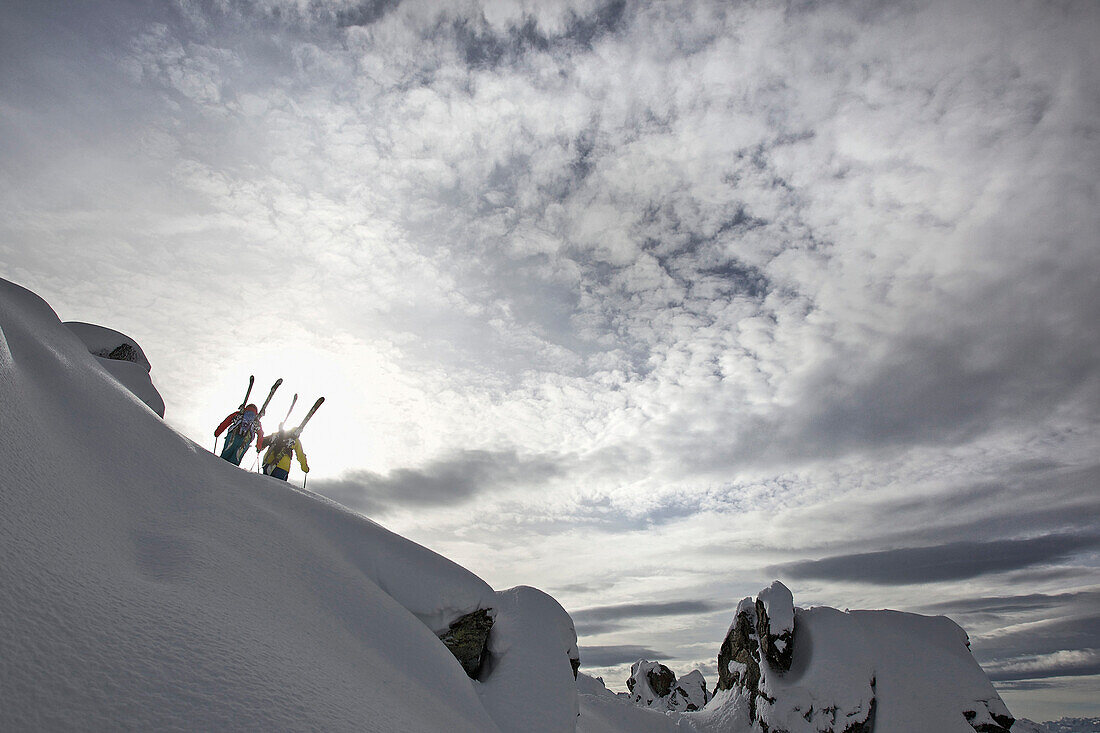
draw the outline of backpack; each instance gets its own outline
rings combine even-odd
[[[284,455],[288,455],[292,452],[296,439],[294,431],[283,433],[278,433],[271,439],[269,447],[272,457],[272,462],[277,463]]]
[[[234,419],[229,428],[229,433],[235,432],[242,436],[253,436],[257,433],[258,422],[257,415],[249,411],[244,411],[238,417]]]

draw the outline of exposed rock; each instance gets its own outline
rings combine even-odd
[[[718,668],[719,678],[715,692],[737,688],[743,689],[750,695],[749,700],[750,708],[754,713],[756,697],[759,693],[760,667],[760,655],[756,632],[755,608],[751,598],[745,598],[738,604],[734,620],[721,646],[718,657]]]
[[[102,353],[103,350],[95,355],[113,360],[126,361],[136,363],[141,363],[138,353],[134,346],[128,343],[123,343],[112,350],[108,353]]]
[[[570,663],[575,681],[578,679],[579,670],[580,666],[580,661],[579,657],[570,657]]]
[[[694,670],[678,679],[674,685],[670,696],[669,709],[674,710],[680,710],[689,712],[702,709],[709,700],[710,696],[706,689],[706,682],[700,670]]]
[[[124,334],[101,326],[79,322],[66,322],[65,326],[82,341],[90,353],[96,357],[102,367],[123,387],[143,402],[158,415],[164,417],[165,407],[163,399],[153,384],[150,375],[151,367],[147,358],[135,341]]]
[[[674,672],[663,664],[646,660],[639,660],[631,666],[631,675],[626,684],[630,692],[627,696],[630,701],[642,706],[660,710],[675,711],[693,711],[701,709],[709,699],[705,686],[706,682],[701,672],[694,670],[678,681]]]
[[[754,733],[870,733],[895,730],[958,730],[965,720],[976,733],[1010,733],[1014,720],[971,653],[965,632],[949,619],[894,611],[842,611],[822,606],[807,609],[795,608],[789,591],[777,581],[753,599],[742,599],[718,654],[720,702],[708,704],[707,711],[716,720],[724,710],[747,712]]]
[[[131,362],[140,365],[147,371],[151,370],[150,362],[136,341],[123,333],[98,325],[81,322],[67,322],[63,325],[83,341],[89,352],[96,356],[110,360]]]
[[[441,635],[440,639],[456,658],[469,676],[476,679],[481,669],[490,631],[493,625],[493,619],[488,609],[479,609],[458,618],[450,624],[448,631]]]
[[[780,581],[774,581],[769,587],[761,591],[755,603],[756,615],[756,629],[762,656],[776,672],[786,672],[790,670],[794,646],[794,621],[793,598],[791,592]]]
[[[991,700],[981,700],[976,702],[973,710],[967,710],[962,713],[969,724],[979,733],[1010,733],[1015,720],[999,697]]]
[[[640,697],[648,704],[659,698],[663,698],[669,695],[676,680],[676,677],[672,670],[662,664],[645,660],[639,660],[631,666],[631,675],[627,682],[627,687],[630,692]]]
[[[792,668],[797,617],[790,591],[777,581],[760,593],[757,599],[745,598],[738,605],[733,622],[718,653],[719,681],[715,691],[732,690],[745,701],[754,730],[763,733],[789,733],[818,730],[824,733],[872,733],[874,722],[874,683],[869,668],[863,683],[864,692],[859,690],[858,671],[855,677],[855,690],[847,690],[833,703],[822,705],[821,700],[830,698],[819,689],[813,694],[787,695],[783,678]]]

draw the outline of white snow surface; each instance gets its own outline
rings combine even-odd
[[[580,673],[577,682],[580,705],[580,714],[577,724],[577,733],[680,733],[700,731],[688,717],[681,713],[661,711],[637,705],[629,701],[626,694],[617,694],[606,689],[602,680]]]
[[[825,606],[795,610],[794,652],[790,671],[782,674],[761,663],[761,690],[776,702],[758,701],[758,715],[771,729],[800,733],[844,729],[844,721],[854,722],[866,718],[873,697],[875,701],[875,730],[896,733],[974,733],[975,728],[964,718],[964,710],[977,713],[973,724],[994,723],[989,711],[1007,716],[1007,709],[968,649],[966,633],[950,619],[884,610],[843,612]]]
[[[146,372],[151,371],[151,364],[144,352],[136,341],[125,334],[106,327],[88,323],[71,321],[63,323],[66,327],[80,338],[91,353],[98,356],[105,357],[119,347],[125,345],[130,346],[135,353],[135,362],[143,367]]]
[[[101,326],[80,322],[65,322],[65,326],[81,340],[100,365],[123,386],[155,412],[158,416],[163,417],[165,412],[164,401],[151,380],[151,365],[140,346],[131,338],[119,332]],[[125,361],[106,357],[121,345],[129,345],[134,351],[135,361]]]
[[[578,697],[568,657],[575,654],[575,635],[568,615],[545,594],[524,587],[498,593],[470,572],[334,503],[269,477],[240,470],[174,432],[133,397],[41,299],[24,289],[0,279],[0,516],[0,730],[265,730],[506,732],[573,731]],[[481,682],[471,680],[433,632],[476,608],[494,608],[490,669]]]
[[[1009,715],[1006,708],[968,649],[966,633],[949,619],[883,610],[842,612],[827,606],[807,609],[794,608],[794,640],[791,670],[782,674],[761,663],[761,690],[775,702],[757,698],[757,714],[770,730],[803,733],[844,730],[848,725],[865,719],[875,699],[875,731],[891,733],[974,733],[976,726],[994,723],[990,713]],[[663,721],[651,715],[657,711],[634,705],[637,712],[624,709],[631,704],[627,696],[610,696],[599,682],[590,679],[578,684],[581,694],[579,731],[672,731],[693,730],[702,733],[740,733],[764,729],[749,720],[749,696],[738,688],[720,692],[699,712],[666,712]],[[756,613],[750,598],[739,602],[737,612]],[[968,710],[976,713],[972,726],[963,714]]]

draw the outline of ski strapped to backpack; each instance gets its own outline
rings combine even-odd
[[[266,409],[276,391],[281,385],[283,381],[283,378],[278,378],[271,388],[259,412],[257,417],[261,418],[265,415]]]
[[[248,403],[248,400],[255,381],[254,375],[250,375],[249,380],[249,384],[247,389],[246,394],[240,405],[239,409],[243,410]]]
[[[284,418],[284,420],[280,422],[279,427],[279,431],[283,430],[285,422],[289,417],[293,410],[296,404],[298,398],[298,394],[296,392],[293,396],[291,404]]]
[[[271,440],[270,446],[273,453],[273,463],[277,463],[283,456],[291,453],[295,443],[306,425],[324,401],[325,397],[320,397],[313,405],[296,428],[284,432],[281,427],[279,432]]]
[[[325,400],[325,397],[319,397],[296,428],[294,429],[292,434],[297,438],[301,433],[303,429]]]

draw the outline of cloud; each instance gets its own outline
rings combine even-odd
[[[1020,657],[1045,656],[1058,652],[1085,649],[1100,649],[1100,614],[1090,607],[1062,617],[1042,618],[1006,624],[972,635],[972,647],[977,658],[983,663],[995,661],[1000,662]]]
[[[704,614],[716,611],[728,611],[728,604],[721,604],[708,601],[671,601],[667,602],[637,603],[625,603],[585,608],[570,612],[579,634],[591,636],[623,628],[625,622],[633,619]]]
[[[641,659],[657,660],[668,657],[660,652],[646,647],[629,645],[613,646],[583,646],[579,648],[580,657],[582,666],[588,668],[611,667],[624,664],[629,664]]]
[[[1100,591],[1085,591],[1073,593],[1049,594],[1036,593],[1024,595],[1012,596],[973,598],[939,602],[920,606],[921,612],[953,614],[986,614],[999,617],[1007,614],[1033,611],[1044,612],[1069,606],[1096,604],[1100,601]]]
[[[574,620],[586,621],[591,620],[600,621],[642,617],[663,616],[707,613],[717,610],[728,610],[725,605],[706,601],[672,601],[668,602],[636,603],[625,603],[581,609],[571,614]]]
[[[379,515],[398,507],[441,506],[460,504],[480,494],[518,485],[533,487],[543,484],[560,475],[563,470],[558,460],[548,457],[524,457],[513,451],[464,450],[436,460],[421,468],[411,469],[397,469],[385,475],[364,471],[351,472],[346,478],[319,480],[313,486],[317,492],[367,515]]]
[[[1066,559],[1078,553],[1100,548],[1100,534],[1053,534],[1029,539],[1011,539],[986,542],[956,542],[943,545],[834,556],[819,560],[807,560],[777,565],[768,570],[781,576],[797,579],[819,579],[852,581],[888,585],[925,583],[967,579]]]
[[[1048,654],[987,663],[982,666],[992,681],[1027,680],[1068,676],[1083,676],[1100,674],[1100,649],[1063,650]]]

